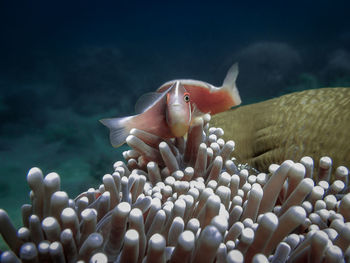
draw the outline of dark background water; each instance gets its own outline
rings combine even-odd
[[[62,188],[73,196],[91,187],[98,187],[103,175],[110,172],[113,162],[122,158],[121,153],[126,147],[115,150],[109,144],[107,130],[98,122],[99,118],[133,114],[133,107],[138,97],[146,92],[154,90],[164,82],[176,78],[190,78],[202,80],[220,86],[230,65],[238,60],[240,67],[238,86],[244,104],[260,101],[293,91],[328,86],[350,86],[350,5],[348,1],[222,1],[14,1],[0,1],[0,207],[6,209],[18,225],[20,220],[19,209],[21,204],[28,201],[28,188],[25,181],[27,171],[34,166],[42,167],[44,174],[55,171],[62,176]]]

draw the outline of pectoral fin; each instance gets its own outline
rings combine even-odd
[[[127,127],[128,120],[133,117],[124,117],[120,118],[113,118],[103,119],[99,121],[104,125],[109,128],[110,132],[110,141],[113,147],[117,148],[118,147],[125,143],[126,139],[129,134],[130,130],[131,129]]]

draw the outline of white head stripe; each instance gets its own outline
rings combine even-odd
[[[175,84],[175,96],[178,97],[179,95],[179,91],[180,83],[178,80]]]

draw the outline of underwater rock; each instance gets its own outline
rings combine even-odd
[[[333,182],[329,180],[332,166],[329,157],[323,157],[324,168],[313,173],[313,160],[309,157],[302,158],[298,164],[290,160],[270,166],[270,173],[257,173],[243,165],[237,164],[230,157],[236,147],[234,141],[223,141],[224,129],[209,126],[210,116],[206,115],[191,126],[188,136],[164,141],[155,135],[133,129],[126,142],[133,148],[123,153],[127,163],[118,160],[113,166],[113,173],[102,176],[102,184],[96,189],[92,187],[73,200],[60,188],[61,181],[58,173],[50,173],[45,176],[39,168],[33,168],[28,172],[27,181],[31,189],[31,203],[22,205],[23,227],[16,229],[5,211],[0,208],[0,233],[10,249],[1,254],[1,262],[149,262],[304,262],[310,257],[315,262],[338,262],[344,259],[349,261],[350,251],[350,196],[348,184],[349,170],[343,166],[335,169]]]
[[[266,172],[271,163],[279,164],[288,159],[298,161],[304,156],[311,156],[317,161],[323,156],[331,156],[335,168],[342,164],[350,165],[350,149],[349,145],[350,139],[350,88],[324,88],[322,89],[308,90],[293,93],[258,103],[239,107],[213,116],[210,124],[225,129],[224,139],[232,139],[236,142],[235,158],[242,163],[246,163],[262,172]],[[317,162],[314,167],[319,167]]]
[[[329,59],[327,63],[321,72],[323,78],[330,83],[341,83],[343,80],[345,84],[346,82],[350,78],[349,74],[350,70],[350,52],[344,49],[337,49],[329,54]]]
[[[240,71],[240,76],[238,80],[238,86],[243,88],[243,82],[245,88],[240,90],[242,96],[248,98],[253,96],[258,97],[266,97],[270,98],[281,90],[281,87],[286,87],[290,85],[292,80],[294,80],[298,75],[303,64],[301,56],[297,50],[288,44],[281,42],[256,42],[244,48],[235,54],[232,59],[234,61],[239,61]],[[254,93],[249,92],[254,91]]]

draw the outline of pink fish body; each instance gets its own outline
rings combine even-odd
[[[181,137],[187,133],[192,117],[192,112],[189,93],[187,91],[179,82],[175,82],[162,92],[158,93],[156,92],[146,94],[140,98],[136,107],[142,108],[142,112],[137,115],[119,118],[102,119],[101,122],[110,129],[110,140],[113,147],[117,147],[125,143],[126,138],[132,128],[137,128],[164,138]]]
[[[188,79],[184,79],[174,80],[164,83],[157,91],[162,92],[167,89],[171,86],[176,82],[180,82],[189,93],[191,98],[191,104],[195,106],[200,112],[205,113],[209,113],[213,115],[227,110],[234,106],[241,104],[241,99],[238,90],[236,86],[236,81],[238,74],[238,66],[236,62],[229,70],[223,83],[221,87],[216,87],[208,83],[201,81]]]

